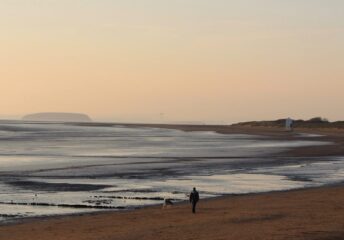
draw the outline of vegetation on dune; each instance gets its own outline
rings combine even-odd
[[[340,128],[344,129],[344,121],[340,121],[330,122],[328,119],[320,117],[315,117],[308,120],[301,120],[303,119],[295,120],[293,122],[293,127],[296,128]],[[286,119],[277,119],[279,120],[261,121],[256,121],[244,122],[233,124],[233,126],[241,126],[262,127],[285,127],[285,125]]]

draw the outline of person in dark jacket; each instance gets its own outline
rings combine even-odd
[[[192,205],[192,213],[195,213],[196,211],[196,205],[199,200],[199,193],[197,192],[195,187],[194,187],[192,192],[190,194],[189,200]]]

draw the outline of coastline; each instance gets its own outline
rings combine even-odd
[[[302,189],[267,193],[249,194],[233,196],[225,196],[209,199],[201,199],[196,215],[192,214],[190,206],[185,202],[166,209],[156,206],[147,207],[131,211],[115,212],[106,212],[94,214],[88,214],[77,216],[62,216],[54,218],[40,219],[2,226],[0,228],[0,239],[22,240],[31,239],[73,239],[77,240],[90,239],[199,239],[327,239],[344,239],[344,207],[342,207],[344,200],[344,186],[327,186],[318,188]]]
[[[107,224],[108,219],[117,219],[121,216],[129,219],[128,222],[121,222],[121,224],[130,224],[130,220],[133,216],[137,219],[156,214],[160,217],[165,217],[166,213],[172,212],[171,215],[179,219],[178,213],[183,215],[188,213],[188,205],[184,202],[176,204],[172,209],[160,211],[160,206],[153,206],[145,207],[133,210],[102,212],[60,216],[40,217],[7,224],[0,226],[0,239],[91,239],[104,239],[98,234],[105,234],[106,239],[131,239],[131,233],[129,230],[121,236],[108,232],[110,228],[106,232],[101,231],[102,225]],[[281,153],[282,156],[312,157],[319,156],[344,156],[344,131],[309,129],[297,129],[292,132],[287,132],[282,129],[260,127],[256,128],[221,126],[207,126],[165,125],[129,124],[125,126],[152,127],[174,129],[186,131],[213,131],[225,134],[247,134],[263,136],[272,139],[281,139],[285,140],[298,138],[302,139],[306,138],[299,135],[302,133],[317,134],[323,135],[310,140],[332,141],[334,145],[328,145],[313,147],[305,147],[293,148]],[[323,199],[324,195],[332,194],[333,191],[340,193],[337,204],[344,204],[344,186],[341,184],[312,188],[281,191],[262,193],[252,193],[248,194],[224,196],[203,200],[205,209],[209,208],[217,210],[233,204],[233,200],[240,201],[247,198],[254,202],[262,197],[271,198],[279,198],[282,196],[289,198],[293,198],[293,194],[299,196],[306,195],[310,192],[317,192],[312,198],[320,197],[325,205],[327,199]],[[86,235],[82,232],[77,233],[79,228],[83,226],[82,222],[89,223],[94,221],[101,223],[98,227],[100,232],[96,231],[95,227],[91,226],[97,234],[92,233]],[[68,222],[72,221],[74,226],[73,231],[76,235],[71,236],[62,229],[53,228],[56,222],[67,229],[69,225]],[[160,237],[152,236],[149,238],[144,237],[152,230],[147,228],[147,233],[138,233],[146,239],[175,239],[174,236],[164,235]],[[218,220],[224,218],[227,214],[221,214],[217,216],[211,216],[208,220],[206,215],[204,221]],[[263,224],[270,221],[279,220],[272,216],[272,219],[264,219],[255,224]],[[201,236],[196,238],[203,239],[228,239],[223,236],[204,238]],[[287,239],[289,238],[268,237],[256,239]],[[27,229],[37,229],[42,228],[43,231],[34,231],[30,234]],[[202,230],[197,227],[187,230],[192,232]],[[135,227],[142,227],[143,222],[135,223]],[[239,222],[243,221],[245,226],[245,222],[239,214],[237,217]],[[244,210],[247,206],[244,204],[237,209]],[[339,222],[344,227],[344,219],[340,218]],[[182,236],[178,236],[179,239],[194,239]],[[344,237],[344,233],[338,230],[341,237]],[[161,225],[159,229],[165,229],[166,225]],[[175,231],[178,232],[183,232],[183,228]],[[169,231],[160,231],[162,235]],[[169,224],[167,221],[160,224]],[[226,231],[221,234],[229,234]],[[332,239],[343,239],[341,238],[329,238]],[[275,217],[275,212],[271,214]],[[196,224],[198,219],[194,219]],[[246,239],[240,236],[240,239]],[[221,204],[217,205],[220,200]],[[187,224],[191,220],[187,220]],[[234,220],[234,224],[238,225]],[[225,224],[223,228],[227,228]],[[251,239],[248,235],[247,239]],[[304,201],[299,204],[304,204]]]
[[[334,144],[319,146],[315,149],[312,146],[308,147],[301,147],[290,149],[280,153],[280,156],[286,156],[290,157],[292,156],[301,157],[324,156],[344,156],[344,129],[322,128],[296,128],[292,131],[287,131],[282,127],[254,127],[244,126],[222,125],[183,125],[161,124],[118,124],[123,126],[138,127],[148,127],[172,129],[190,132],[191,131],[211,131],[222,134],[244,134],[262,136],[272,140],[295,140],[296,137],[299,140],[317,140],[331,142]],[[314,134],[319,136],[311,138],[301,135],[304,134]]]

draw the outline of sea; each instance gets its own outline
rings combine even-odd
[[[31,218],[71,214],[81,214],[102,211],[123,211],[162,203],[167,198],[175,202],[185,201],[194,186],[199,190],[201,199],[231,194],[243,194],[276,191],[320,186],[344,181],[344,157],[290,157],[280,154],[288,149],[306,146],[318,146],[332,143],[321,141],[320,135],[302,134],[293,140],[272,140],[268,137],[240,134],[221,134],[213,132],[188,132],[177,130],[114,124],[62,123],[11,121],[0,121],[0,224]]]

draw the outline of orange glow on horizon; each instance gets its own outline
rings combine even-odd
[[[342,1],[324,2],[316,1],[312,4],[305,0],[295,2],[267,1],[263,9],[259,0],[252,0],[250,6],[240,3],[230,3],[226,1],[189,0],[185,1],[158,1],[150,0],[139,2],[102,0],[98,1],[13,1],[5,0],[0,2],[0,87],[0,115],[22,115],[35,112],[84,112],[96,119],[142,121],[160,121],[163,112],[165,121],[208,121],[229,122],[286,117],[307,118],[320,115],[331,120],[344,119],[344,113],[342,108],[344,83],[344,73],[341,66],[344,61],[344,17],[341,10],[344,6]]]

